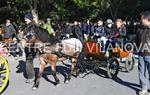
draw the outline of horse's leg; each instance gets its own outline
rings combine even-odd
[[[75,67],[77,63],[77,59],[72,59],[72,62],[71,69],[66,79],[65,83],[68,83],[69,82],[74,71]]]
[[[60,83],[59,79],[56,74],[56,62],[52,62],[51,65],[52,74],[55,80],[55,85],[59,84]]]
[[[40,82],[40,78],[41,78],[45,68],[46,63],[44,57],[45,56],[41,56],[39,57],[40,61],[39,71],[38,75],[37,75],[33,86],[32,89],[35,90],[39,87]]]
[[[55,80],[55,85],[59,84],[60,80],[59,82],[59,79],[56,74],[56,64],[58,60],[58,57],[55,55],[54,54],[50,55],[47,59],[48,63],[52,64],[51,65],[52,74]]]

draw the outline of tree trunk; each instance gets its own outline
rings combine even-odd
[[[38,13],[36,9],[32,9],[32,13],[34,22],[37,24],[39,24],[39,22]]]
[[[32,0],[33,2],[33,8],[31,9],[33,17],[34,22],[37,24],[39,24],[39,23],[38,20],[39,22],[38,13],[37,6],[38,2],[37,4],[38,1],[36,0]]]
[[[112,17],[113,21],[115,21],[118,15],[118,11],[123,1],[124,0],[120,1],[120,0],[118,2],[115,2],[109,0],[109,2],[111,6],[109,9],[110,11],[110,13]],[[117,7],[116,4],[116,3],[117,3]]]

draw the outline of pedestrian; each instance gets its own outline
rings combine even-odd
[[[32,46],[28,46],[28,45],[24,47],[26,48],[24,48],[26,59],[26,70],[27,78],[26,83],[29,83],[34,82],[35,74],[33,62],[33,60],[35,57],[37,52],[34,47],[33,44],[29,44]],[[36,25],[33,20],[33,16],[31,12],[30,12],[26,14],[24,18],[27,25],[27,26],[24,31],[24,35],[25,35],[31,31],[33,29],[35,29]]]
[[[51,20],[52,19],[48,18],[46,19],[46,23],[43,23],[45,24],[41,27],[47,30],[50,35],[53,34],[54,36],[54,31],[51,25]]]
[[[14,35],[16,32],[16,31],[9,18],[8,20],[7,18],[6,23],[4,27],[5,31],[4,35],[4,39],[12,39]]]
[[[114,32],[115,30],[115,34],[114,34],[117,42],[119,45],[120,47],[123,43],[124,46],[126,42],[127,32],[126,28],[122,20],[123,19],[117,19],[115,23],[116,25]]]
[[[86,23],[83,23],[83,26],[82,30],[84,34],[84,40],[87,41],[88,41],[90,36],[92,36],[92,32],[95,30],[92,31],[92,26],[93,28],[92,22],[91,24],[89,20],[88,19]]]
[[[150,79],[150,45],[149,47],[150,39],[150,12],[148,11],[144,12],[143,12],[140,14],[141,18],[141,24],[142,22],[140,29],[139,28],[136,34],[136,44],[139,49],[139,55],[138,64],[139,64],[138,66],[139,80],[141,88],[141,92],[140,90],[139,95],[146,95],[148,91],[147,92],[148,88]],[[149,79],[148,81],[146,77],[147,73],[146,75],[146,70],[148,71]]]
[[[106,36],[106,32],[103,25],[103,21],[101,20],[100,19],[97,23],[97,27],[95,27],[95,31],[94,35],[96,40],[101,46],[101,52],[104,52],[105,54],[106,50],[105,52],[106,48],[107,39]]]
[[[66,38],[70,38],[70,34],[72,30],[72,28],[69,24],[68,22],[64,23],[63,23],[61,27],[61,31],[65,39]]]
[[[114,24],[112,20],[111,19],[107,19],[107,20],[104,27],[105,29],[107,38],[110,39],[112,38],[114,30]]]
[[[103,35],[105,37],[106,36],[106,32],[103,25],[103,21],[101,20],[100,19],[97,23],[97,26],[95,27],[94,36],[94,40],[95,38],[98,43],[98,39],[102,37]]]
[[[72,33],[72,37],[79,39],[82,43],[84,42],[83,38],[83,34],[81,28],[80,29],[79,25],[77,21],[74,21],[74,23]]]

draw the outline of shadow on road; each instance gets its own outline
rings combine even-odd
[[[64,66],[59,66],[55,67],[57,68],[56,72],[57,70],[57,75],[60,74],[64,77],[64,81],[65,81],[68,74],[70,70],[70,69]],[[46,67],[44,71],[43,78],[47,81],[55,85],[56,84],[55,81],[50,80],[48,77],[49,75],[53,75],[51,73],[51,66],[47,66],[49,67]],[[38,74],[39,70],[39,68],[35,68],[36,76]]]
[[[123,80],[118,77],[116,77],[112,79],[114,80],[114,81],[122,85],[130,88],[136,91],[136,94],[139,95],[137,94],[140,90],[140,85],[128,82],[127,82]]]
[[[104,78],[109,78],[107,75],[107,71],[103,69],[99,69],[101,68],[98,69],[94,71],[95,73],[96,74],[101,77]]]
[[[68,74],[70,70],[71,69],[67,66],[57,66],[56,68],[57,74],[59,74],[63,75],[64,79],[64,81],[65,81]],[[16,68],[17,68],[16,74],[17,73],[23,73],[23,75],[26,79],[27,77],[26,71],[25,67],[26,69],[26,65],[25,61],[21,60],[20,59],[19,63]],[[44,71],[43,78],[47,81],[53,83],[51,84],[55,84],[55,82],[51,81],[48,77],[48,75],[51,75],[51,66],[47,66],[49,67],[46,67]],[[34,68],[36,76],[39,72],[39,68]]]
[[[120,66],[119,71],[121,72],[128,73],[126,70],[125,66]],[[123,64],[125,63],[121,63],[119,64]]]

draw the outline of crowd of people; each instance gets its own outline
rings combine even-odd
[[[114,21],[114,22],[110,19],[108,19],[104,22],[103,20],[99,20],[95,23],[93,23],[88,20],[86,21],[88,22],[82,22],[74,21],[73,23],[65,22],[64,22],[60,24],[55,24],[50,20],[52,19],[48,18],[44,21],[39,21],[39,26],[48,31],[49,35],[55,35],[57,31],[58,32],[62,32],[61,33],[62,36],[58,36],[58,38],[57,40],[64,38],[71,38],[71,37],[79,39],[83,44],[84,41],[88,41],[92,40],[95,41],[99,43],[101,43],[102,46],[107,46],[108,43],[116,44],[114,43],[117,39],[120,43],[125,43],[128,35],[126,34],[129,34],[128,23],[119,18]],[[5,31],[4,34],[1,34],[2,38],[5,39],[12,39],[15,41],[21,39],[23,34],[24,25],[18,25],[18,27],[12,23],[11,23],[10,19],[7,19],[5,24],[3,28],[4,28]],[[29,15],[25,18],[29,17],[27,18],[31,20],[33,19],[32,14],[28,14]],[[102,50],[103,51],[105,52],[107,48],[105,48],[103,47]],[[16,54],[19,54],[14,52],[12,53],[16,58]],[[19,55],[21,55],[20,53]]]
[[[60,39],[73,38],[71,37],[76,38],[80,40],[83,44],[86,41],[95,41],[99,43],[101,43],[102,46],[106,46],[107,43],[113,43],[113,41],[118,41],[118,39],[120,43],[126,43],[127,37],[129,33],[128,28],[128,22],[126,22],[119,18],[114,21],[114,22],[110,19],[108,19],[104,22],[103,20],[99,20],[95,23],[93,23],[88,20],[86,21],[88,22],[82,22],[74,21],[74,23],[68,23],[68,22],[57,25],[55,25],[52,23],[50,18],[46,19],[46,22],[41,21],[39,25],[36,25],[33,20],[33,17],[31,13],[27,13],[25,16],[26,28],[25,26],[24,33],[23,33],[21,29],[16,30],[16,28],[12,25],[10,20],[8,19],[7,18],[6,23],[4,26],[5,31],[4,34],[0,35],[5,39],[14,39],[12,40],[17,41],[22,38],[23,38],[23,34],[28,32],[35,26],[41,27],[44,29],[46,29],[50,36],[51,35],[56,35],[56,32],[61,32],[62,35],[64,35],[57,39],[59,40]],[[148,83],[146,79],[145,72],[146,68],[148,69],[149,75],[150,73],[150,51],[144,50],[145,51],[139,50],[139,66],[138,71],[139,69],[139,77],[141,88],[141,92],[140,90],[139,95],[144,95],[147,93],[148,87]],[[136,38],[138,38],[134,41],[137,41],[139,47],[142,42],[142,46],[144,49],[144,44],[149,42],[150,41],[149,37],[150,35],[149,30],[150,32],[150,12],[146,12],[148,11],[141,13],[141,24],[137,23],[135,23],[142,27],[139,27],[137,30],[136,34],[137,34]],[[37,53],[31,50],[29,51],[28,49],[30,48],[25,48],[24,51],[26,55],[26,71],[28,78],[26,81],[26,83],[28,83],[33,82],[33,81],[35,74],[33,63],[33,60],[36,54]],[[106,48],[103,48],[105,53],[106,49]],[[21,50],[22,49],[19,49],[19,53]],[[148,47],[149,49],[149,44]]]

